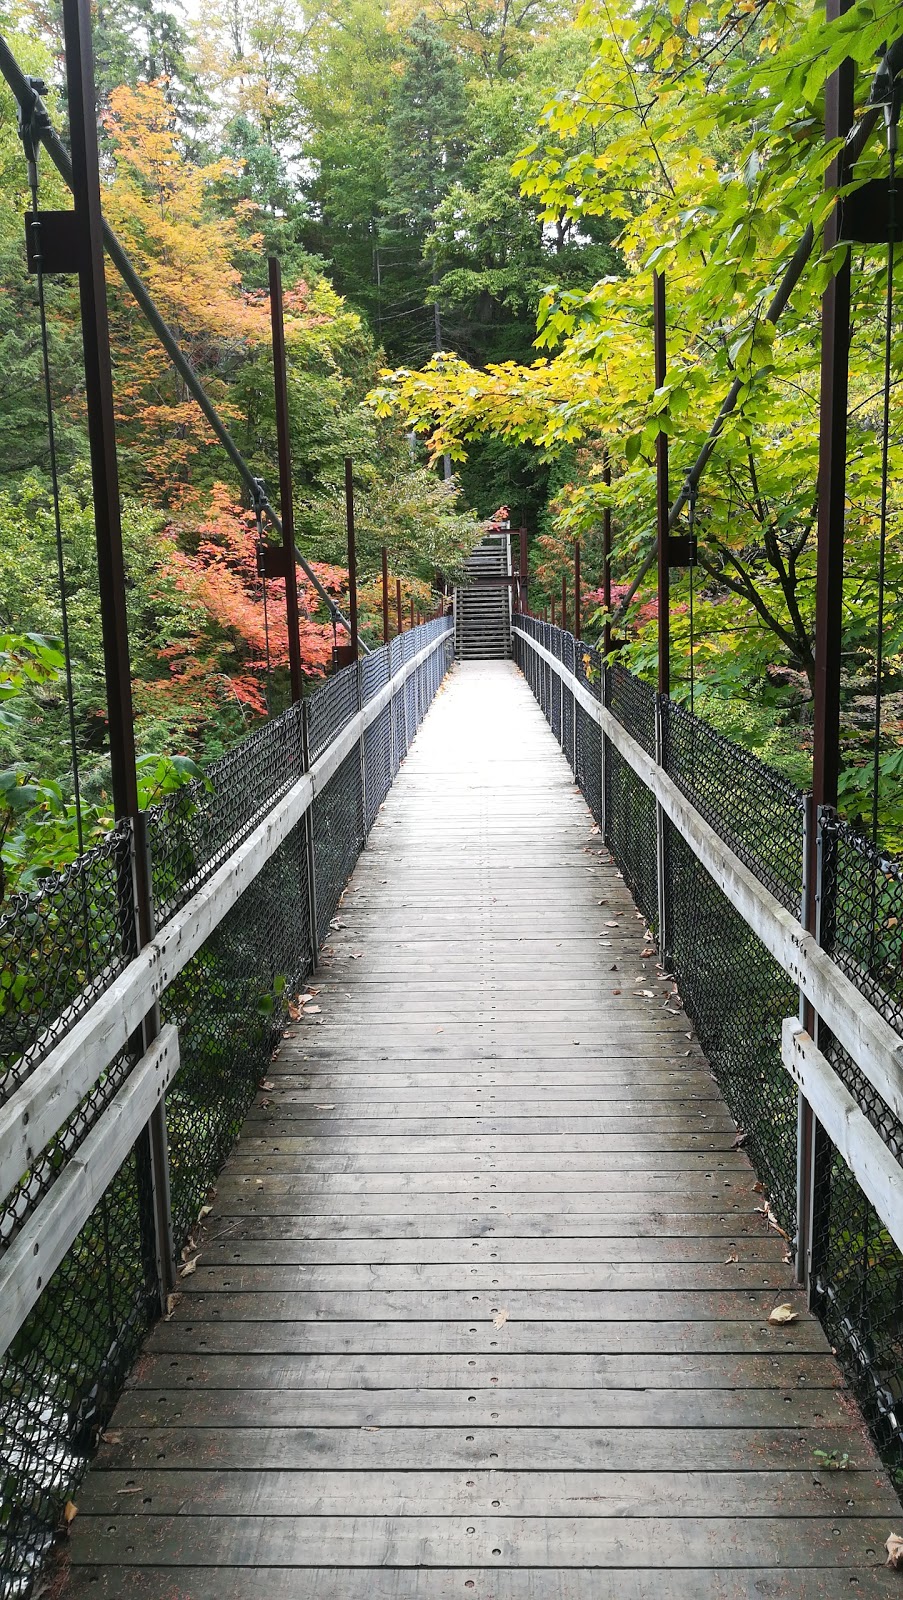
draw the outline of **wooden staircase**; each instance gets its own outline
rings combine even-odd
[[[507,659],[511,654],[511,588],[505,580],[511,573],[510,536],[502,532],[487,535],[466,562],[467,583],[455,589],[455,635],[456,657],[465,660]]]

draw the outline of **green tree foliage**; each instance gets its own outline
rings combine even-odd
[[[579,232],[599,222],[615,227],[623,271],[603,276],[589,289],[559,283],[538,302],[539,360],[472,365],[448,354],[418,374],[402,368],[374,402],[429,435],[433,453],[464,459],[471,440],[490,437],[555,453],[579,446],[581,471],[557,493],[555,528],[561,542],[580,535],[591,545],[605,505],[613,507],[617,531],[616,576],[628,579],[640,569],[654,539],[654,448],[660,429],[670,437],[673,484],[679,487],[733,383],[739,385],[739,402],[723,429],[694,508],[700,553],[696,581],[696,667],[711,694],[748,699],[804,731],[811,704],[820,296],[841,255],[824,256],[818,241],[834,197],[823,190],[831,151],[823,137],[825,83],[845,55],[855,61],[858,114],[868,101],[877,51],[900,27],[891,3],[859,3],[830,27],[808,3],[717,7],[695,0],[679,11],[653,0],[583,13],[592,55],[576,95],[563,88],[550,102],[540,131],[515,166],[525,192],[550,228],[565,218]],[[845,655],[847,798],[851,812],[861,809],[874,692],[876,539],[879,492],[883,252],[856,247],[853,260],[856,314],[852,377]],[[903,689],[899,608],[901,583],[899,389],[892,396],[891,537],[888,567],[887,689]],[[651,312],[653,268],[667,278],[669,367],[663,387],[653,386]],[[808,222],[815,229],[816,247],[777,327],[766,313]],[[677,693],[687,686],[689,649],[686,578],[677,581],[674,644]],[[631,662],[644,670],[655,656],[648,584],[638,597]],[[883,735],[885,774],[892,779],[899,759],[899,714],[892,694]],[[856,182],[887,172],[880,129],[857,169]],[[601,471],[608,453],[616,482],[607,490]],[[886,820],[896,819],[888,786]]]

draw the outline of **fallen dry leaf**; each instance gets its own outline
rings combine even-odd
[[[205,1204],[201,1208],[198,1215],[198,1221],[200,1222],[212,1212],[213,1207],[209,1204]]]
[[[122,1444],[122,1434],[116,1431],[106,1431],[101,1434],[102,1442],[115,1446]]]
[[[179,1270],[179,1277],[185,1278],[196,1273],[199,1257],[195,1256],[184,1264]]]
[[[308,1016],[315,1014],[320,1014],[321,1008],[317,1005],[309,1005],[304,1008],[303,1015]]]
[[[738,1255],[735,1253],[731,1253],[725,1260],[725,1264],[733,1264],[738,1263],[739,1259]]]
[[[886,1542],[887,1558],[886,1565],[897,1570],[903,1569],[903,1538],[891,1533]]]
[[[500,1328],[507,1322],[509,1314],[506,1308],[502,1308],[493,1316],[493,1324],[495,1328]]]
[[[275,1086],[273,1081],[267,1080],[262,1080],[259,1085],[259,1088],[263,1091],[272,1091]]]
[[[169,1321],[173,1316],[178,1304],[182,1297],[180,1293],[176,1292],[172,1292],[167,1295],[166,1306],[166,1311],[164,1315],[164,1320]]]
[[[768,1319],[769,1323],[777,1325],[784,1325],[792,1323],[798,1320],[799,1313],[794,1310],[788,1302],[775,1307],[769,1315]]]
[[[77,1506],[73,1501],[67,1500],[64,1507],[63,1515],[65,1524],[70,1525],[77,1515]]]

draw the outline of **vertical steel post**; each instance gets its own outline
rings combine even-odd
[[[567,629],[567,574],[565,570],[562,574],[561,587],[561,628],[566,631]]]
[[[382,587],[382,630],[384,645],[389,639],[389,588],[387,548],[382,546],[381,553]]]
[[[299,626],[299,610],[294,535],[293,500],[283,300],[280,263],[276,257],[269,257],[268,265],[275,394],[275,409],[282,531],[282,542],[285,566],[285,589],[291,702],[296,705],[302,698],[302,671]]]
[[[555,608],[556,604],[554,594],[551,598],[550,608],[551,620],[551,625],[553,628],[556,624],[556,613]]]
[[[397,634],[401,634],[403,629],[402,591],[400,578],[396,578],[396,604]]]
[[[610,505],[606,504],[603,511],[602,538],[602,567],[603,605],[607,619],[611,612],[611,566],[612,522]],[[607,842],[607,793],[609,756],[607,736],[603,728],[600,743],[600,829],[603,842]],[[603,705],[607,707],[610,697],[610,670],[607,662],[612,646],[611,621],[605,620],[602,633],[602,681],[600,685],[600,698]],[[611,486],[611,464],[609,451],[606,445],[603,455],[603,482],[607,489]]]
[[[610,505],[606,504],[603,513],[602,555],[603,561],[603,604],[607,617],[611,610],[611,546],[612,524]],[[611,650],[611,624],[607,620],[603,627],[602,642],[603,655],[607,656]],[[610,456],[606,446],[603,459],[603,482],[608,489],[611,485],[611,471]]]
[[[656,758],[660,765],[666,764],[664,699],[670,692],[670,632],[668,551],[669,529],[669,468],[667,435],[660,430],[656,442],[657,596],[658,624],[658,694],[656,700]],[[657,863],[658,941],[661,960],[666,962],[668,949],[668,891],[669,867],[665,816],[660,805],[656,802],[656,857]],[[665,279],[663,274],[653,272],[654,379],[656,391],[665,384],[667,371],[667,336]]]
[[[806,926],[813,930],[820,928],[821,810],[837,804],[840,757],[840,680],[841,670],[851,278],[849,249],[822,297],[822,324],[814,686],[812,803],[815,822],[808,841]],[[819,1173],[827,1158],[827,1137],[806,1101],[800,1107],[798,1161],[800,1174],[796,1260],[796,1274],[812,1295],[816,1265],[813,1259],[813,1243],[819,1231],[815,1210]],[[825,103],[825,140],[846,140],[854,119],[854,68],[847,58],[827,81]],[[843,147],[826,172],[826,187],[843,186],[850,178],[848,155]],[[824,224],[824,250],[828,253],[839,240],[839,215],[836,207]],[[826,0],[826,22],[835,21],[850,9],[851,0]],[[817,1039],[818,1019],[808,1006],[805,1013],[806,1029]]]
[[[668,694],[670,690],[670,634],[668,544],[669,526],[669,470],[667,433],[659,431],[656,442],[657,597],[658,605],[658,689],[660,694]],[[656,391],[665,384],[667,372],[667,343],[665,279],[663,274],[653,272],[654,378]]]
[[[581,634],[582,613],[581,592],[581,548],[579,539],[574,543],[574,635],[579,645]]]
[[[410,600],[410,620],[409,625],[411,630],[413,630],[415,626],[415,605],[413,591]]]
[[[311,970],[315,971],[318,964],[319,947],[318,930],[318,903],[316,873],[314,820],[314,801],[305,811],[303,821],[306,860],[307,864],[307,891],[310,940]],[[304,773],[309,773],[311,767],[309,713],[309,699],[302,700],[302,760]]]
[[[143,945],[152,937],[154,923],[150,872],[141,827],[138,795],[115,422],[105,274],[90,0],[63,0],[63,20],[78,272],[92,484],[114,812],[117,818],[129,820],[133,833],[134,889],[138,944]],[[143,1241],[143,1253],[159,1263],[156,1291],[162,1305],[175,1277],[171,1237],[171,1216],[166,1149],[165,1105],[161,1101],[135,1146],[141,1184],[153,1197],[153,1237]],[[146,1049],[154,1036],[155,1016],[150,1014],[134,1047]]]
[[[156,1281],[161,1311],[165,1309],[167,1297],[176,1286],[175,1242],[173,1238],[168,1137],[164,1101],[157,1105],[140,1137],[136,1157],[138,1184],[143,1193],[143,1208],[147,1217],[153,1219],[153,1231],[148,1230],[143,1247],[149,1269],[148,1278]],[[135,819],[133,873],[136,884],[141,878],[148,885],[152,884],[151,870],[152,866],[146,813],[140,811]],[[160,1008],[158,1002],[144,1020],[142,1045],[147,1048],[160,1031]],[[153,937],[157,929],[152,894],[148,894],[149,915],[148,938]]]
[[[91,465],[111,762],[112,793],[116,817],[136,818],[138,805],[124,565],[103,244],[101,202],[95,111],[95,91],[89,0],[64,0],[63,13],[74,205],[79,245],[78,271],[85,368],[85,392]]]
[[[357,660],[359,655],[358,606],[356,545],[353,480],[353,463],[351,457],[345,457],[344,464],[347,541],[349,582],[349,608],[350,642],[353,659]]]
[[[520,610],[523,615],[527,615],[529,598],[527,532],[523,525],[519,531],[519,588]]]

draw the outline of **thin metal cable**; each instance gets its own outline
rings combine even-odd
[[[48,332],[39,213],[37,162],[35,158],[30,164],[30,181],[33,221],[31,225],[34,243],[44,386],[59,592],[64,655],[70,747],[79,856],[84,853],[84,843],[78,748],[75,712],[68,606],[66,590],[64,549],[61,519],[60,494],[53,405]]]
[[[880,751],[882,696],[884,665],[884,625],[886,590],[886,557],[888,514],[890,418],[894,297],[895,233],[895,182],[896,122],[888,122],[889,162],[887,276],[886,286],[881,480],[876,658],[876,685],[873,742],[872,843],[877,846],[879,815]]]

